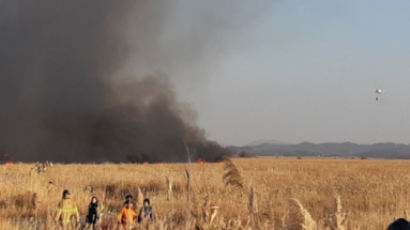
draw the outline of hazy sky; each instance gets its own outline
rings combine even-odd
[[[169,12],[169,29],[165,26],[162,38],[164,42],[181,41],[166,59],[172,64],[161,66],[158,71],[168,73],[176,87],[180,99],[192,105],[198,111],[198,124],[207,131],[208,137],[221,143],[242,145],[258,139],[273,139],[292,143],[304,141],[321,142],[333,141],[337,142],[350,141],[364,143],[386,141],[410,143],[410,1],[347,0],[341,1],[297,1],[293,0],[273,1],[239,1],[235,6],[227,4],[218,5],[218,1],[210,1],[214,4],[191,4],[186,0],[179,0],[179,5]],[[215,28],[210,30],[213,35],[200,39],[186,39],[199,31]],[[375,100],[375,88],[385,88],[379,104]],[[196,56],[184,55],[185,51],[201,45]],[[176,53],[182,53],[183,58],[177,57]],[[222,24],[219,28],[218,19]],[[212,24],[207,24],[210,19]]]

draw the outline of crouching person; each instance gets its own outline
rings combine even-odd
[[[124,229],[132,229],[135,225],[135,219],[138,217],[136,213],[133,209],[134,205],[133,201],[129,200],[128,199],[125,203],[125,207],[123,207],[121,212],[118,216],[118,225],[123,226]]]
[[[77,225],[78,224],[80,219],[77,207],[71,199],[71,195],[69,191],[68,190],[64,190],[62,196],[62,200],[59,202],[55,219],[57,223],[62,229],[67,230],[72,230],[76,229]]]
[[[387,229],[388,230],[410,230],[410,225],[408,221],[405,219],[401,218],[396,220],[392,223],[391,223]]]

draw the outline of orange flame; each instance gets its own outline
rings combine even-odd
[[[148,165],[150,163],[148,162],[143,162],[143,165]]]
[[[202,158],[198,158],[197,161],[198,164],[204,164],[204,160]]]
[[[14,162],[13,162],[9,161],[11,162],[6,162],[5,164],[6,166],[13,165],[14,165]]]

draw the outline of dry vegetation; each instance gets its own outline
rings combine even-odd
[[[329,229],[342,230],[359,229],[384,230],[390,221],[398,217],[408,217],[407,210],[410,210],[410,161],[395,160],[324,159],[314,158],[255,158],[251,159],[235,159],[231,162],[196,164],[152,164],[146,165],[124,164],[86,164],[55,165],[41,173],[31,170],[33,164],[0,165],[0,229],[54,229],[53,218],[62,190],[66,188],[70,190],[79,208],[81,216],[85,217],[90,197],[94,195],[98,196],[102,205],[102,216],[100,225],[101,229],[115,229],[115,218],[122,205],[125,195],[131,193],[141,201],[142,196],[151,198],[156,217],[155,222],[148,226],[137,226],[142,229],[231,229],[320,230]]]

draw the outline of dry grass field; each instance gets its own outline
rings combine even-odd
[[[385,230],[389,222],[398,217],[409,217],[410,205],[410,161],[400,160],[374,160],[318,158],[253,158],[251,159],[232,159],[233,164],[223,163],[161,164],[56,164],[40,174],[33,170],[34,164],[0,165],[0,229],[56,229],[53,220],[62,190],[69,188],[83,218],[86,214],[90,197],[96,195],[102,203],[100,229],[116,229],[116,216],[121,208],[125,195],[133,194],[137,201],[145,197],[151,198],[156,220],[136,229],[273,229],[277,230],[326,229],[348,230],[352,229]],[[189,172],[189,181],[186,173]]]

